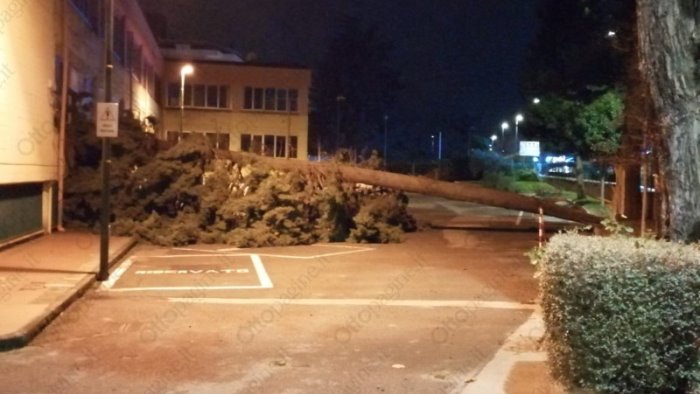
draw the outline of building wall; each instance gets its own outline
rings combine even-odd
[[[53,112],[54,72],[54,1],[16,0],[0,0],[0,245],[7,240],[42,231],[49,231],[51,227],[53,186],[57,180],[58,168],[58,133],[54,124]]]
[[[186,84],[191,85],[224,85],[228,87],[228,106],[224,109],[185,109],[183,127],[185,132],[221,133],[230,135],[230,150],[241,151],[241,138],[242,134],[268,136],[292,136],[297,138],[297,158],[307,159],[308,132],[309,90],[311,82],[311,73],[309,69],[250,65],[230,63],[194,62],[194,74],[186,77]],[[298,89],[298,110],[294,112],[279,112],[259,110],[247,110],[243,108],[245,87],[288,89]],[[168,103],[168,95],[167,88],[170,83],[180,86],[180,70],[184,62],[168,60],[165,65],[164,78],[164,92],[163,131],[179,132],[180,124],[180,112],[178,103]]]
[[[124,110],[131,111],[139,120],[149,116],[160,117],[160,107],[158,102],[160,86],[156,83],[156,79],[161,80],[163,61],[157,44],[138,5],[135,0],[115,0],[115,25],[114,66],[112,85],[112,101],[121,102]],[[103,22],[95,23],[91,17],[71,0],[57,0],[60,2],[65,1],[67,32],[67,40],[70,51],[70,89],[77,93],[83,92],[92,94],[96,101],[104,101],[104,51]],[[58,33],[58,53],[61,54],[63,41]],[[103,0],[93,0],[102,11]]]
[[[54,68],[53,1],[16,0],[0,0],[0,184],[39,182],[57,180],[57,151],[58,135],[54,125],[53,110]],[[37,26],[45,27],[38,30]]]

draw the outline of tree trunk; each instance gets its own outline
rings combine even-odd
[[[429,195],[522,211],[538,213],[540,207],[544,209],[544,214],[581,223],[599,225],[601,218],[587,213],[583,209],[561,206],[551,201],[542,200],[504,191],[486,188],[472,184],[461,184],[439,181],[424,177],[419,177],[341,165],[333,163],[321,163],[264,157],[247,153],[227,151],[216,151],[217,158],[266,163],[277,169],[286,170],[296,170],[312,172],[318,172],[328,175],[338,175],[343,181],[373,185],[392,189]]]
[[[638,30],[640,46],[640,65],[649,85],[652,98],[661,120],[660,135],[666,149],[666,155],[661,157],[660,174],[664,175],[666,190],[668,194],[668,213],[670,237],[675,240],[690,241],[700,238],[700,122],[696,57],[698,44],[695,38],[699,31],[700,7],[697,2],[685,0],[638,0]]]
[[[586,198],[585,188],[584,183],[584,171],[583,160],[580,155],[576,155],[576,164],[575,168],[576,178],[576,187],[577,199],[581,200]]]

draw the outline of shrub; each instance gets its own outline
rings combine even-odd
[[[539,176],[538,178],[537,172],[531,169],[527,169],[519,168],[514,171],[514,176],[517,181],[521,181],[538,182],[539,180]]]
[[[570,387],[588,389],[603,393],[690,393],[700,380],[700,248],[661,241],[616,236],[604,238],[561,233],[552,238],[546,247],[535,254],[534,258],[539,264],[540,285],[546,332],[545,338],[554,376]]]

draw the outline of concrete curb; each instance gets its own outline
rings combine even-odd
[[[57,317],[85,293],[96,281],[96,274],[88,274],[72,288],[69,296],[56,302],[44,310],[43,315],[34,319],[12,334],[0,336],[0,352],[21,348],[27,345]],[[137,243],[136,238],[132,238],[109,256],[109,266],[111,267],[124,257]]]

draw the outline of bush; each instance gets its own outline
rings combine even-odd
[[[534,258],[539,264],[540,285],[546,332],[545,337],[552,370],[555,377],[570,387],[588,389],[603,393],[685,393],[697,388],[700,377],[700,248],[661,241],[616,236],[604,238],[561,233],[553,238],[546,247],[535,254]]]

